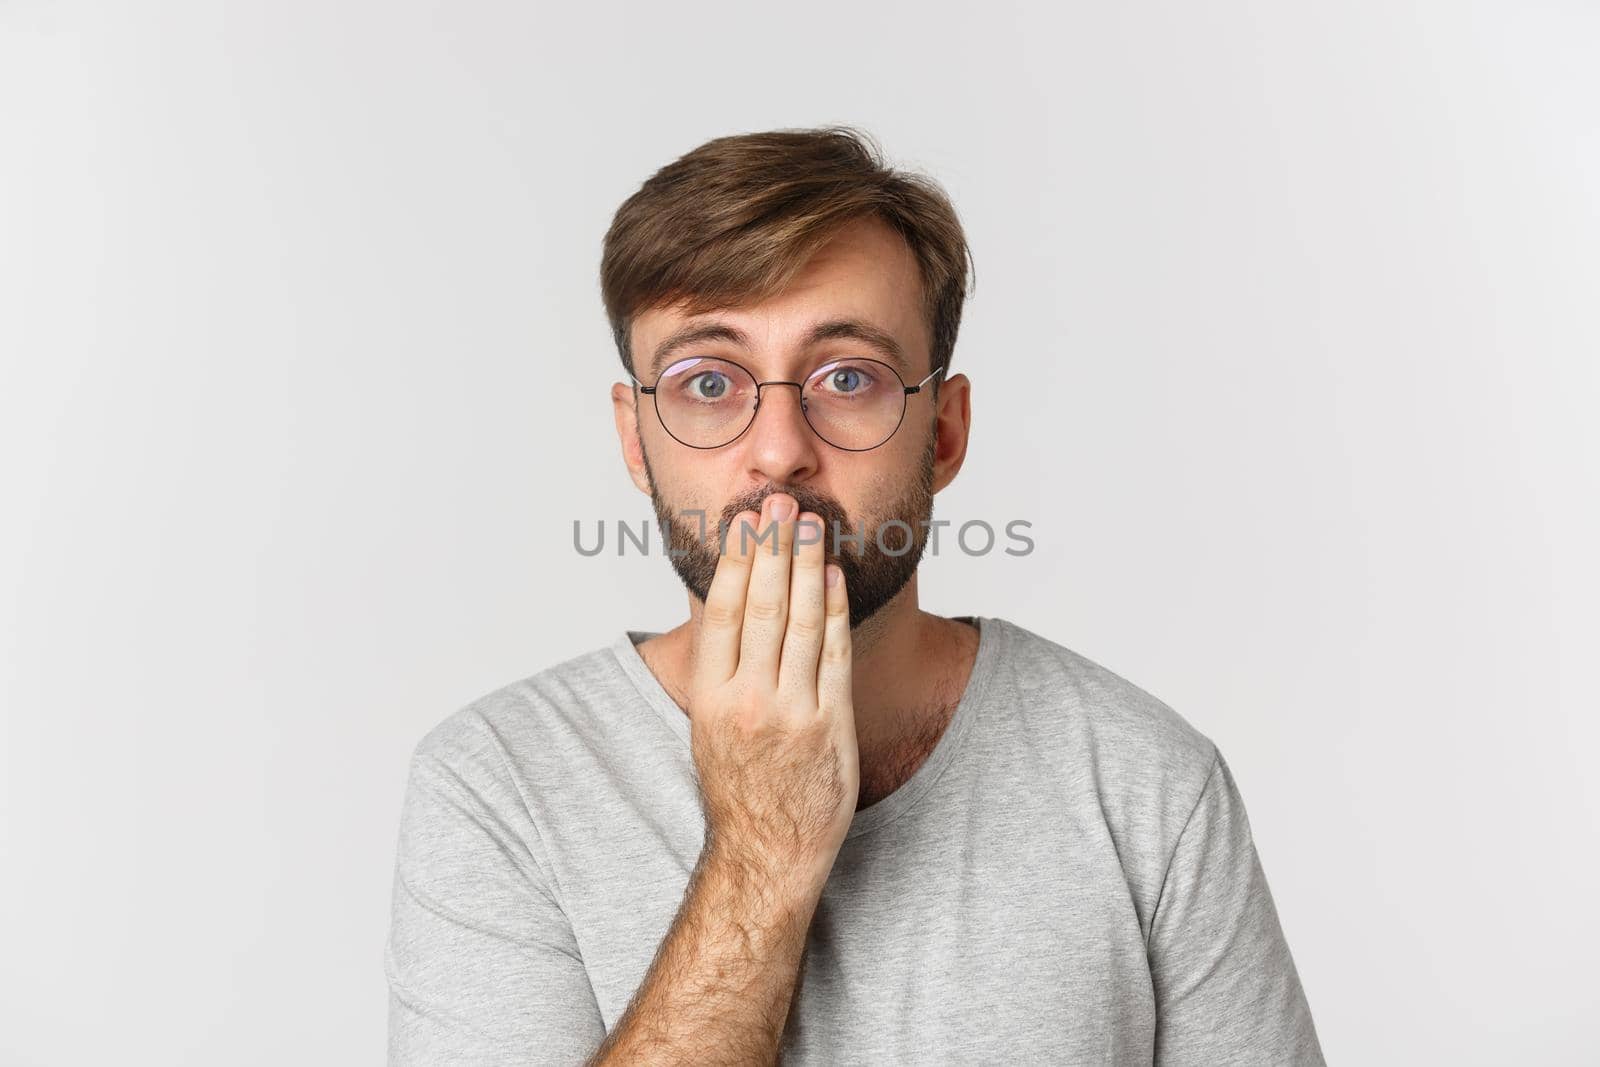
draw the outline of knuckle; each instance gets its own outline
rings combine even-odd
[[[753,726],[759,723],[766,715],[769,709],[769,699],[752,689],[747,689],[734,700],[732,708],[736,721],[746,726]]]
[[[789,629],[791,633],[799,637],[808,639],[820,636],[824,631],[824,626],[820,621],[809,615],[792,615],[789,621]]]
[[[731,572],[750,569],[751,560],[745,555],[738,552],[736,546],[730,545],[727,550],[719,557],[718,567],[719,571],[725,570]]]
[[[736,605],[731,604],[725,601],[713,601],[706,604],[703,615],[703,622],[714,626],[723,627],[735,625],[740,620],[741,614]]]
[[[765,599],[753,599],[746,604],[746,616],[759,621],[773,621],[781,618],[784,612],[784,606],[781,602]]]

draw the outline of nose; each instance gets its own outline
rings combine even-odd
[[[815,473],[819,461],[818,440],[804,418],[800,390],[789,384],[769,384],[761,386],[755,418],[745,435],[749,471],[760,480],[782,485],[805,480]]]

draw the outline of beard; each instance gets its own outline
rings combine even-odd
[[[896,596],[913,577],[925,549],[932,509],[935,441],[931,436],[903,493],[855,521],[835,499],[807,487],[769,484],[737,496],[724,506],[714,529],[709,508],[703,517],[695,510],[678,508],[660,493],[646,453],[644,459],[654,509],[675,571],[689,592],[704,605],[721,555],[721,544],[736,545],[741,533],[734,521],[741,511],[750,510],[760,514],[763,500],[776,491],[792,495],[798,506],[796,516],[810,511],[822,520],[821,544],[826,562],[837,563],[845,580],[851,626],[854,630]],[[746,543],[756,551],[773,551],[772,540],[757,542],[752,535]],[[804,530],[807,539],[817,536],[810,530]],[[852,539],[859,533],[864,535],[859,544]],[[803,533],[797,526],[796,539]]]

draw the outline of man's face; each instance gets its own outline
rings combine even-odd
[[[633,419],[635,391],[621,384],[612,390],[625,453],[637,485],[648,492],[672,551],[672,564],[689,591],[703,603],[719,560],[719,522],[731,545],[739,535],[733,519],[742,510],[759,511],[764,497],[782,490],[824,521],[824,553],[842,568],[850,601],[851,624],[856,627],[894,597],[913,576],[925,546],[934,492],[952,477],[964,447],[964,422],[954,463],[942,461],[931,383],[906,398],[906,414],[897,431],[880,446],[862,452],[837,448],[817,436],[802,415],[799,391],[791,386],[764,386],[756,419],[735,441],[715,448],[692,448],[666,433],[648,395],[638,395],[637,420]],[[637,315],[631,332],[635,374],[652,385],[661,367],[654,361],[659,344],[684,327],[716,322],[732,326],[747,338],[747,346],[730,339],[703,340],[669,355],[665,364],[693,356],[725,358],[746,367],[759,381],[802,381],[828,360],[853,356],[891,362],[881,350],[853,337],[837,337],[807,346],[804,336],[819,322],[850,319],[880,330],[896,340],[906,364],[895,368],[908,385],[918,383],[931,371],[929,331],[922,312],[919,270],[911,251],[897,233],[876,219],[847,226],[804,267],[788,289],[764,303],[688,317],[674,308],[654,308]],[[955,383],[964,417],[965,380]],[[846,538],[862,531],[866,535],[859,545]],[[772,551],[769,542],[754,546],[757,551]]]

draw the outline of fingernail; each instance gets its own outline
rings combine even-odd
[[[829,588],[833,587],[838,584],[841,574],[840,570],[837,565],[829,564],[826,568],[826,583]]]
[[[790,498],[785,496],[768,498],[772,501],[771,508],[771,517],[778,521],[785,521],[793,515],[795,507],[794,501]]]

